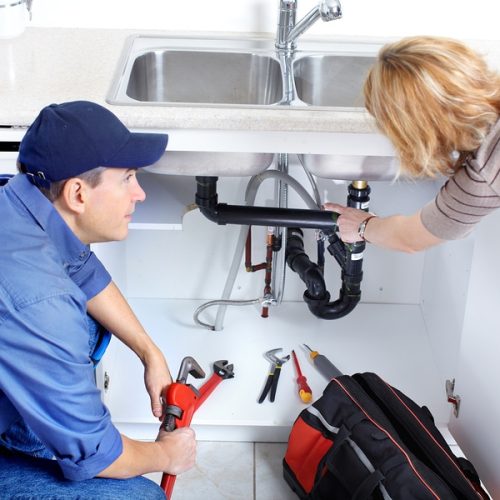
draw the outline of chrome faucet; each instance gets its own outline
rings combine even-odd
[[[29,19],[31,22],[32,18],[32,6],[33,0],[26,0],[26,7],[28,11],[29,15]]]
[[[314,24],[320,18],[324,21],[330,21],[338,19],[342,17],[341,5],[339,0],[320,0],[317,6],[312,9],[302,20],[296,23],[297,0],[280,0],[279,9],[279,16],[276,40],[276,48],[280,51],[294,52],[297,38]]]
[[[319,3],[300,21],[296,23],[297,0],[280,0],[279,9],[279,16],[276,40],[275,45],[281,68],[283,87],[283,97],[279,104],[282,105],[304,105],[304,103],[297,98],[295,84],[293,76],[293,62],[297,38],[308,29],[320,18],[324,21],[329,21],[338,19],[342,17],[342,12],[339,0],[319,0]]]

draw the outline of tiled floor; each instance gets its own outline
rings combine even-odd
[[[286,443],[206,442],[198,442],[197,451],[197,464],[193,469],[177,477],[171,500],[293,500],[298,498],[293,493],[283,479],[282,468],[282,460],[286,447]],[[159,483],[161,475],[157,474],[147,476]]]
[[[286,443],[207,442],[200,441],[197,447],[197,464],[193,469],[178,477],[176,481],[171,500],[294,500],[298,498],[283,480],[282,467],[282,461],[286,448]],[[451,448],[457,456],[463,456],[458,446],[452,444]],[[159,483],[161,479],[161,474],[152,474],[147,476]]]

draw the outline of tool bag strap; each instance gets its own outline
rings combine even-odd
[[[339,428],[334,440],[335,445],[330,449],[326,456],[325,465],[327,472],[319,482],[316,488],[321,489],[320,483],[330,481],[330,477],[334,477],[338,482],[343,483],[347,490],[351,490],[351,496],[352,500],[365,500],[373,498],[372,494],[385,477],[379,469],[375,469],[373,465],[364,453],[351,438],[350,428],[358,423],[362,418],[356,415]],[[352,477],[363,478],[357,487],[353,488],[353,482],[346,480],[346,470],[344,464],[347,456],[346,453],[351,456],[355,456],[358,460],[349,460],[349,467],[353,473],[355,468],[356,472]],[[314,498],[314,490],[311,497]]]
[[[358,500],[373,499],[372,495],[376,488],[380,485],[381,481],[385,478],[379,470],[376,470],[368,476],[353,494],[352,500]]]

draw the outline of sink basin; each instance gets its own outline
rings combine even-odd
[[[300,57],[294,63],[294,75],[298,99],[311,106],[346,108],[364,108],[363,91],[364,81],[369,70],[375,61],[374,57],[362,55],[317,54]],[[394,156],[372,156],[365,153],[356,155],[318,154],[305,154],[299,155],[299,159],[306,169],[318,177],[342,180],[392,180],[398,175],[399,164]]]
[[[282,85],[279,62],[270,56],[243,52],[220,52],[195,50],[155,50],[140,55],[135,59],[131,68],[125,95],[137,101],[146,102],[210,104],[266,105],[275,103],[281,99]]]
[[[283,93],[280,64],[268,42],[258,39],[252,40],[197,38],[135,36],[129,39],[122,54],[113,83],[107,97],[108,103],[123,105],[184,106],[226,106],[236,107],[273,105],[280,101]]]
[[[296,60],[293,67],[297,94],[300,100],[310,105],[317,106],[342,107],[364,107],[362,90],[365,78],[375,59],[373,57],[345,55],[312,55],[302,57]]]

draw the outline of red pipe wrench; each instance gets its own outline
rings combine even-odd
[[[165,431],[170,432],[177,428],[189,426],[191,422],[194,412],[200,407],[222,380],[234,378],[233,365],[229,365],[227,360],[218,360],[213,365],[214,374],[198,389],[186,383],[187,378],[190,373],[194,378],[205,378],[205,373],[193,357],[188,356],[182,360],[177,380],[168,387],[164,396],[164,401],[166,402],[165,415],[162,426]],[[176,476],[164,473],[162,477],[161,486],[168,498],[170,500]]]

